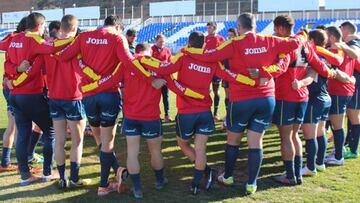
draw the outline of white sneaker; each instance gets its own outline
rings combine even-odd
[[[302,167],[302,172],[303,176],[312,177],[312,176],[316,176],[317,175],[317,171],[315,167],[315,170],[311,171],[313,170],[310,170],[306,165],[303,169]]]
[[[334,157],[328,157],[325,162],[326,164],[331,165],[342,166],[344,163],[344,158],[343,158],[339,160],[338,160]]]
[[[326,170],[326,168],[325,164],[319,165],[315,164],[315,167],[317,171],[322,172]]]
[[[222,175],[219,175],[217,179],[218,179],[218,181],[224,185],[228,186],[233,184],[234,182],[234,180],[232,176],[231,176],[227,178],[224,177],[224,173],[220,174]]]

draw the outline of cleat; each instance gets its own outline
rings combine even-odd
[[[213,118],[215,121],[221,121],[221,120],[220,116],[216,115],[214,115]]]
[[[118,193],[124,193],[127,188],[127,184],[125,182],[128,176],[128,172],[126,168],[120,167],[119,167],[116,174],[116,179],[118,184],[117,185],[117,189]]]
[[[15,165],[10,164],[6,166],[1,166],[0,164],[0,172],[6,172],[17,171],[18,169],[19,168]]]
[[[142,199],[143,197],[143,193],[141,189],[139,189],[135,190],[134,187],[132,191],[134,196],[136,199]]]
[[[291,179],[289,179],[285,176],[287,175],[279,175],[281,176],[277,176],[273,178],[276,182],[283,184],[283,185],[294,186],[297,184],[297,180],[296,182],[295,178]]]
[[[224,177],[224,173],[220,174],[222,175],[219,175],[217,179],[218,181],[219,182],[224,185],[227,186],[229,186],[233,184],[234,182],[234,180],[232,176],[231,176],[227,178]]]
[[[300,178],[296,178],[296,185],[302,185],[303,181],[301,176]]]
[[[58,185],[60,189],[64,189],[68,187],[69,185],[69,180],[68,179],[64,180],[65,179],[59,179],[58,184]]]
[[[315,166],[316,170],[320,172],[323,172],[327,169],[326,168],[325,164],[319,165],[315,164]]]
[[[195,195],[199,194],[200,190],[199,185],[194,185],[196,186],[191,186],[191,190],[190,188],[191,194],[195,196]]]
[[[164,177],[162,182],[158,182],[158,180],[155,184],[155,186],[156,190],[160,190],[164,188],[168,183],[168,179],[165,177]]]
[[[338,160],[334,157],[328,157],[325,162],[328,166],[329,165],[342,166],[344,163],[344,158],[343,158],[339,160]]]
[[[316,176],[317,175],[317,171],[315,167],[315,170],[311,171],[313,170],[310,170],[306,165],[303,169],[302,167],[302,172],[303,176],[309,177]]]
[[[51,174],[52,175],[45,176],[44,174],[42,177],[42,182],[49,182],[60,179],[60,177],[58,173],[58,172],[53,170]]]
[[[44,160],[43,156],[40,155],[36,153],[34,153],[33,157],[29,160],[28,161],[29,164],[34,164],[43,163],[44,161]]]
[[[71,180],[70,181],[70,188],[81,187],[85,186],[90,185],[92,181],[90,180],[92,179],[80,179],[76,182],[75,182]]]
[[[98,190],[98,196],[103,196],[107,195],[112,192],[116,191],[118,186],[117,186],[118,184],[117,183],[113,183],[110,181],[109,180],[108,185],[107,187],[99,187]]]
[[[31,173],[39,173],[43,172],[43,168],[41,167],[36,167],[29,165],[29,169]]]
[[[358,158],[358,154],[356,153],[352,153],[351,151],[347,151],[344,156],[345,159],[354,159]]]
[[[165,116],[164,121],[165,122],[173,122],[173,119],[169,116]]]
[[[42,177],[31,175],[28,179],[24,180],[21,179],[20,184],[22,186],[26,186],[33,183],[38,182],[42,179],[40,178]]]
[[[211,169],[209,174],[207,174],[206,187],[205,186],[206,190],[210,190],[212,187],[214,183],[215,173],[216,172],[212,169]]]
[[[257,185],[254,185],[246,184],[246,189],[245,194],[248,195],[254,194],[257,190]]]

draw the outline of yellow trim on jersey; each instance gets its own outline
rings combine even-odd
[[[189,97],[191,97],[197,99],[204,99],[204,95],[198,93],[188,88],[185,88],[184,94]]]
[[[80,52],[77,56],[78,61],[79,60],[82,59],[82,56]]]
[[[17,86],[21,84],[28,76],[26,73],[21,73],[19,77],[15,80],[13,80],[13,86]]]
[[[225,67],[222,62],[218,62],[218,64],[221,70],[225,70]]]
[[[89,66],[86,66],[83,70],[84,73],[89,77],[94,80],[98,80],[101,79],[101,76],[97,75]]]
[[[135,60],[131,62],[136,66],[137,69],[143,73],[146,77],[150,77],[151,75],[151,73],[146,70],[145,69],[140,63],[139,60]]]
[[[70,43],[74,41],[74,37],[71,37],[67,39],[58,39],[54,41],[54,46],[57,47],[65,45]]]
[[[171,63],[174,64],[183,56],[185,55],[181,52],[180,52],[178,53],[172,58]]]
[[[246,35],[242,35],[238,36],[234,38],[232,38],[232,41],[239,41],[245,39]]]
[[[204,49],[202,48],[197,48],[189,47],[185,47],[185,50],[192,54],[203,54],[204,53]]]
[[[115,69],[112,73],[112,76],[114,76],[118,71],[121,65],[121,61],[120,64],[119,62]]]
[[[280,68],[276,65],[272,65],[268,66],[264,66],[261,68],[265,71],[269,73],[273,73],[278,71],[279,69]]]
[[[27,32],[25,35],[27,37],[33,38],[38,44],[41,44],[45,42],[45,40],[38,35],[34,33]]]
[[[279,59],[283,59],[286,58],[286,54],[282,53],[280,54],[279,55]]]
[[[82,86],[81,89],[81,90],[83,93],[91,91],[99,87],[98,82],[99,81],[96,81],[87,85]]]
[[[151,57],[151,58],[146,57],[142,57],[140,60],[141,63],[152,67],[155,68],[159,68],[161,64],[161,62],[160,61],[156,59]]]
[[[241,74],[238,74],[236,77],[236,81],[237,81],[244,84],[251,86],[255,86],[255,80],[252,79],[248,77]]]
[[[222,43],[222,44],[217,47],[216,46],[216,50],[221,50],[225,47],[232,43],[232,40],[228,40]]]

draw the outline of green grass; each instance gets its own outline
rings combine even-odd
[[[359,202],[360,190],[360,160],[347,160],[344,167],[330,167],[326,171],[313,178],[305,178],[303,185],[294,187],[284,187],[272,181],[272,176],[282,173],[282,163],[280,157],[278,132],[273,128],[269,129],[264,138],[264,160],[258,183],[258,192],[251,196],[244,196],[243,185],[247,178],[247,152],[246,139],[241,146],[240,155],[236,165],[235,174],[236,183],[233,187],[227,188],[216,184],[211,192],[201,191],[200,195],[196,197],[190,196],[188,190],[193,170],[192,164],[184,156],[175,142],[175,123],[164,124],[164,134],[163,151],[166,167],[166,175],[170,181],[168,186],[159,192],[154,189],[154,176],[150,166],[146,144],[142,142],[140,158],[142,168],[141,175],[145,196],[142,202],[244,202]],[[55,183],[41,183],[23,187],[18,186],[19,176],[15,173],[0,173],[0,202],[101,202],[135,202],[129,192],[122,194],[115,193],[102,198],[97,197],[97,188],[99,184],[99,175],[100,167],[94,140],[86,136],[84,144],[84,151],[80,175],[85,178],[93,178],[93,184],[87,188],[63,191],[58,189]],[[208,145],[208,156],[209,164],[219,170],[223,170],[224,156],[224,146],[226,139],[225,133],[219,130],[210,137]],[[117,134],[115,147],[120,165],[125,165],[126,155],[125,138]],[[3,133],[6,123],[5,101],[0,97],[0,108],[1,112],[0,121],[1,134]],[[174,97],[172,93],[171,98],[171,115],[175,115]],[[0,55],[1,68],[3,59]],[[224,109],[223,101],[220,108]],[[225,116],[223,109],[220,113]],[[217,123],[218,130],[221,123]],[[69,145],[66,148],[69,153]],[[38,148],[39,154],[42,149]]]

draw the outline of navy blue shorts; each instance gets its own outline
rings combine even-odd
[[[222,79],[216,76],[213,76],[212,83],[216,84],[220,84],[221,80]]]
[[[255,132],[260,133],[264,133],[265,129],[269,127],[273,115],[275,104],[275,97],[266,97],[264,98],[258,98],[235,102],[230,102],[229,104],[227,116],[226,120],[227,126],[227,130],[237,133],[241,133],[248,129]]]
[[[273,123],[277,125],[284,125],[301,124],[303,123],[306,110],[308,102],[292,102],[280,100],[276,100],[275,110],[274,112],[273,119]]]
[[[14,111],[14,110],[12,106],[11,106],[9,101],[10,91],[9,89],[3,89],[3,95],[6,101],[7,105],[7,111],[11,113],[12,115]]]
[[[63,120],[78,121],[84,119],[86,116],[84,107],[81,101],[79,100],[64,100],[50,99],[49,101],[50,113],[50,117],[54,120]]]
[[[117,91],[113,93],[99,93],[95,95],[84,97],[82,102],[83,102],[85,109],[86,115],[89,122],[95,122],[93,123],[105,121],[106,122],[116,122],[116,120],[120,111],[120,95]]]
[[[354,93],[354,94],[351,99],[347,106],[349,109],[360,110],[360,92],[358,88],[357,88]]]
[[[151,139],[156,138],[162,136],[162,124],[160,119],[156,120],[149,121],[137,120],[128,119],[124,117],[122,124],[121,133],[122,134],[126,136],[141,136],[147,139]]]
[[[189,114],[178,114],[176,117],[176,132],[178,136],[185,140],[188,140],[192,138],[195,134],[207,135],[211,135],[215,130],[215,126],[213,117],[211,111],[206,111],[208,112],[204,112]]]
[[[333,115],[344,114],[346,111],[347,106],[350,100],[351,100],[351,96],[334,96],[330,95],[331,97],[331,106],[330,110],[329,115]]]
[[[326,106],[324,102],[309,102],[307,107],[303,123],[310,124],[316,124],[320,122],[318,121],[325,121],[328,119],[330,108],[331,107],[327,105]]]

